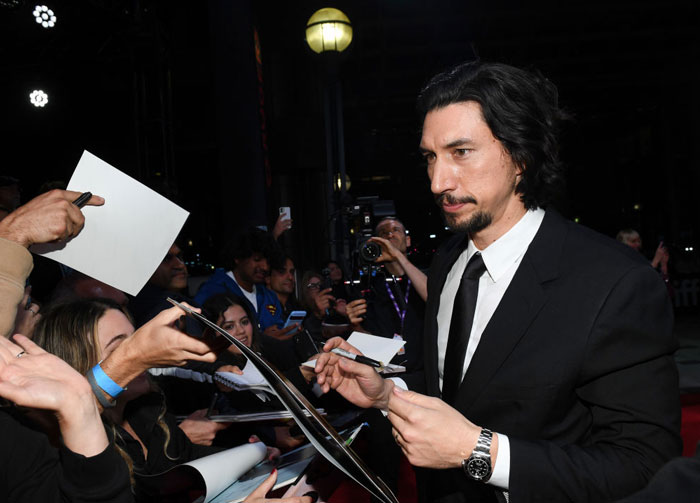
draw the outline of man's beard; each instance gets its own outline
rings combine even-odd
[[[441,194],[435,197],[435,201],[441,209],[446,224],[453,232],[461,232],[469,234],[474,234],[488,227],[492,222],[492,214],[482,211],[478,211],[465,221],[461,223],[457,221],[458,216],[453,214],[449,214],[444,211],[442,204],[444,200],[451,204],[464,204],[469,203],[476,204],[476,201],[470,197],[466,197],[462,199],[453,198],[447,194]]]

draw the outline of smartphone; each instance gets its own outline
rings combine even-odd
[[[282,220],[287,220],[291,219],[291,208],[287,206],[282,206],[284,207],[279,207],[279,214],[282,215]]]
[[[293,311],[289,316],[286,321],[284,327],[285,328],[296,323],[300,325],[306,316],[306,311]],[[296,333],[297,330],[290,332],[291,334]]]

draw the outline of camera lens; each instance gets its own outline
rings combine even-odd
[[[363,260],[367,262],[375,262],[377,258],[381,255],[381,246],[374,242],[367,242],[361,247],[360,254]]]

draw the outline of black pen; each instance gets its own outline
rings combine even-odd
[[[89,200],[92,196],[92,192],[83,192],[78,198],[74,200],[72,204],[76,205],[77,207],[82,208]]]
[[[341,349],[339,348],[333,348],[330,352],[334,353],[340,356],[356,361],[356,362],[371,366],[377,368],[381,368],[385,365],[381,362],[362,355],[357,355]]]
[[[219,396],[219,392],[214,392],[212,399],[205,415],[205,416],[209,420],[214,410],[215,405]]]

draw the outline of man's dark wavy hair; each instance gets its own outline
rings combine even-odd
[[[530,72],[504,64],[473,61],[461,64],[432,78],[419,94],[417,106],[422,119],[431,111],[456,103],[474,101],[480,104],[484,120],[494,136],[500,141],[515,163],[523,169],[523,175],[516,188],[526,208],[544,207],[560,195],[564,187],[563,169],[559,157],[558,138],[561,122],[568,117],[558,106],[558,95],[556,87],[538,72]]]
[[[283,251],[271,234],[258,228],[251,227],[237,233],[224,247],[221,254],[221,259],[224,267],[228,270],[234,270],[236,266],[236,260],[244,260],[258,253],[262,255],[267,259],[269,263],[279,263]]]

